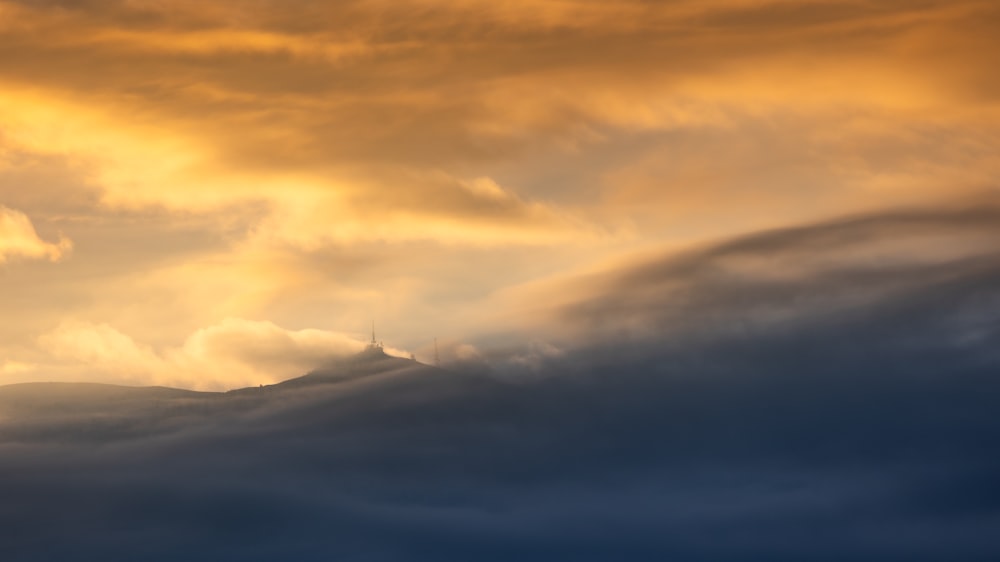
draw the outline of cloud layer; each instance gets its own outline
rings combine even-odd
[[[329,364],[301,383],[206,395],[152,389],[0,387],[0,459],[4,555],[13,560],[81,556],[159,560],[377,559],[576,560],[659,559],[704,560],[990,560],[1000,553],[994,530],[999,516],[996,401],[1000,393],[1000,259],[995,250],[996,208],[976,207],[883,213],[754,234],[621,267],[598,283],[584,282],[551,320],[573,329],[573,346],[558,354],[537,344],[488,347],[453,358],[448,372],[392,358]],[[244,339],[254,340],[254,365],[307,348],[317,334],[286,333],[261,323],[234,322],[192,335],[183,349],[243,358]]]

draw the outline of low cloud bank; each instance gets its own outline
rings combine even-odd
[[[996,233],[993,211],[944,210],[916,215],[892,213],[751,236],[689,253],[646,262],[579,290],[580,302],[559,308],[556,321],[571,324],[558,348],[538,342],[507,350],[458,348],[447,372],[399,360],[386,374],[232,394],[164,398],[153,412],[97,415],[89,425],[74,419],[75,439],[55,421],[13,431],[8,418],[0,447],[2,555],[14,561],[86,555],[107,559],[186,560],[770,560],[988,560],[1000,557],[1000,503],[997,405],[1000,395],[1000,257],[991,246],[963,243]],[[934,256],[908,250],[917,237],[942,249]],[[206,349],[228,349],[229,338],[203,333]],[[872,248],[890,248],[873,259]]]

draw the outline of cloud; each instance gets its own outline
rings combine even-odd
[[[463,180],[440,173],[401,172],[380,174],[375,183],[370,179],[353,188],[346,188],[338,194],[323,191],[298,197],[286,197],[274,203],[274,212],[256,227],[250,240],[250,244],[283,245],[313,251],[341,243],[430,241],[451,246],[548,246],[587,241],[599,243],[622,235],[599,227],[567,209],[539,201],[523,198],[486,177]],[[381,184],[409,185],[408,190],[382,189]]]
[[[28,364],[16,361],[4,360],[0,365],[0,375],[8,376],[32,371],[37,367],[34,365]]]
[[[48,155],[68,156],[86,163],[106,207],[116,211],[163,207],[178,214],[187,212],[225,214],[236,209],[256,211],[262,205],[269,211],[252,232],[298,247],[313,249],[338,243],[385,241],[432,240],[450,244],[547,244],[604,235],[600,229],[569,209],[516,194],[488,178],[463,180],[438,171],[406,171],[323,169],[297,165],[262,171],[227,165],[217,147],[206,142],[198,131],[168,126],[146,119],[133,119],[121,124],[118,110],[110,111],[98,104],[83,104],[41,91],[10,87],[0,99],[0,118],[7,123],[7,134],[18,150]],[[492,181],[492,192],[469,187]]]
[[[914,208],[861,215],[797,227],[762,231],[682,251],[673,250],[651,257],[645,256],[629,264],[619,260],[607,269],[511,292],[506,302],[520,301],[537,316],[547,309],[554,317],[550,333],[573,339],[633,337],[643,341],[653,338],[721,337],[724,333],[737,334],[770,329],[794,329],[798,322],[825,316],[835,318],[866,306],[878,306],[896,295],[917,292],[965,278],[988,278],[997,262],[993,241],[1000,233],[1000,210],[992,196],[971,206],[955,205],[938,209]]]
[[[630,258],[618,258],[580,270],[510,288],[492,296],[478,324],[492,327],[477,335],[475,357],[445,346],[447,360],[466,369],[491,371],[513,377],[531,377],[562,365],[564,360],[603,363],[624,357],[678,353],[726,346],[751,348],[758,342],[781,341],[803,332],[837,331],[836,339],[845,340],[844,325],[867,325],[869,316],[883,319],[852,335],[900,343],[893,334],[907,332],[907,349],[968,346],[985,352],[982,343],[996,340],[997,299],[992,287],[1000,270],[1000,260],[994,242],[1000,234],[1000,209],[994,196],[935,208],[910,207],[750,233],[709,243],[646,252]],[[918,333],[917,325],[949,325],[948,329]],[[559,353],[539,353],[541,346],[552,346]],[[817,348],[838,349],[837,345],[816,343]],[[984,361],[996,361],[995,354],[985,353]]]
[[[138,385],[161,385],[185,388],[220,390],[273,383],[302,374],[331,359],[356,353],[364,348],[364,343],[349,335],[319,330],[286,330],[270,322],[229,318],[216,325],[200,329],[188,336],[180,346],[158,350],[148,345],[141,344],[107,324],[97,324],[72,320],[63,322],[55,329],[39,337],[39,346],[54,358],[92,370],[90,378],[98,377],[101,381]],[[397,350],[389,351],[402,356],[404,352]]]
[[[61,236],[58,242],[50,243],[39,238],[29,218],[20,211],[0,206],[0,265],[13,258],[46,259],[53,262],[62,259],[72,248],[72,242],[68,239]]]
[[[87,11],[61,3],[8,2],[7,47],[23,55],[3,68],[0,113],[8,136],[25,146],[89,162],[105,203],[114,207],[165,206],[181,213],[252,201],[275,206],[263,229],[310,248],[377,237],[388,241],[432,239],[448,243],[513,244],[598,238],[607,217],[593,207],[607,200],[621,206],[613,214],[637,215],[654,231],[695,200],[699,216],[713,211],[712,197],[735,196],[764,216],[780,201],[797,210],[818,183],[825,208],[881,204],[893,199],[979,188],[995,174],[996,104],[977,92],[988,88],[991,50],[972,47],[991,38],[992,7],[980,2],[895,2],[834,7],[818,1],[795,7],[783,2],[622,2],[609,7],[573,0],[541,9],[518,3],[497,7],[459,2],[353,2],[331,14],[328,7],[299,5],[293,17],[273,3],[219,3],[212,8],[176,0],[145,8],[121,2],[94,2]],[[498,202],[461,188],[487,176],[511,196]],[[705,152],[730,163],[701,175]]]
[[[0,421],[4,501],[0,520],[18,530],[4,546],[13,557],[144,553],[149,560],[295,557],[302,560],[427,559],[534,560],[701,559],[724,560],[833,557],[860,560],[991,559],[1000,551],[994,532],[998,494],[992,482],[999,461],[992,445],[1000,434],[995,412],[1000,342],[1000,259],[995,250],[997,210],[983,205],[945,209],[906,209],[758,233],[635,262],[575,288],[576,305],[555,308],[555,319],[579,328],[572,346],[557,348],[521,333],[521,346],[457,345],[451,372],[409,364],[373,377],[334,378],[335,382],[226,395],[150,397],[117,389],[91,389],[97,408]],[[68,349],[80,341],[95,362],[119,355],[133,362],[203,360],[224,369],[248,362],[278,368],[280,356],[318,357],[341,341],[335,333],[287,331],[267,323],[233,320],[193,333],[183,346],[157,353],[104,326],[71,324],[54,340]],[[0,388],[0,409],[16,397],[23,406],[32,387]],[[517,368],[544,375],[511,379]],[[629,331],[634,322],[653,329]]]

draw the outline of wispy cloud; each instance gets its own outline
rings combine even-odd
[[[0,206],[0,264],[15,258],[38,259],[46,259],[52,261],[58,261],[71,251],[73,245],[70,240],[61,236],[58,242],[53,243],[44,241],[38,236],[34,227],[28,216],[17,210]]]

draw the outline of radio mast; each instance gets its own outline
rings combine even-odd
[[[372,322],[372,337],[367,347],[367,350],[372,351],[377,350],[381,351],[383,348],[382,344],[376,340],[374,320]]]

